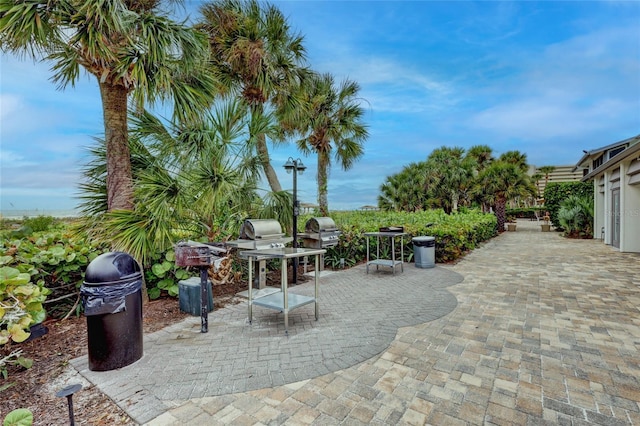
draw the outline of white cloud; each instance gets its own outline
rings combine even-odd
[[[466,122],[470,129],[484,130],[498,138],[507,139],[511,138],[552,144],[567,138],[587,138],[595,132],[629,125],[629,117],[635,116],[636,126],[640,126],[640,42],[637,29],[625,28],[596,31],[553,44],[536,56],[529,58],[521,57],[522,69],[518,74],[508,79],[499,81],[502,87],[492,86],[489,90],[498,101],[471,115]]]
[[[34,165],[38,163],[28,159],[23,155],[19,153],[11,151],[0,149],[0,164],[1,168],[5,171],[10,168],[26,167]]]
[[[6,94],[0,93],[0,119],[3,123],[23,107],[23,105],[19,96],[11,94]]]

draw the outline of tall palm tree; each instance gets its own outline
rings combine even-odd
[[[208,106],[217,89],[215,80],[203,66],[209,55],[204,34],[173,21],[160,10],[161,0],[118,0],[102,1],[80,0],[55,1],[45,0],[2,0],[0,4],[0,42],[3,50],[28,55],[35,59],[43,59],[52,63],[53,80],[61,89],[78,81],[81,67],[96,79],[99,86],[103,111],[106,152],[106,199],[109,210],[130,210],[134,207],[133,184],[127,126],[128,101],[132,95],[138,109],[148,102],[174,100],[174,116],[184,120],[197,117],[202,109]]]
[[[473,172],[474,176],[476,176],[483,170],[489,166],[494,160],[492,148],[486,145],[476,145],[469,148],[464,158],[468,161],[472,162]],[[469,195],[473,196],[473,201],[481,205],[482,212],[488,212],[490,207],[488,204],[472,191]]]
[[[494,206],[494,210],[497,220],[498,232],[503,232],[506,219],[506,205],[509,200],[520,196],[529,195],[535,195],[535,189],[532,184],[529,177],[518,164],[502,160],[498,160],[493,162],[490,166],[484,169],[478,176],[476,180],[475,192],[479,194],[483,200]]]
[[[273,118],[271,113],[274,108],[295,108],[295,99],[291,95],[293,86],[298,85],[307,73],[303,66],[305,55],[302,35],[292,33],[285,17],[275,6],[255,0],[220,0],[203,5],[200,10],[203,17],[200,27],[208,34],[213,68],[230,93],[238,95],[245,101],[252,116],[252,120],[269,121]],[[267,141],[268,125],[253,127],[259,130],[252,136],[266,178],[272,191],[279,193],[282,189],[277,176],[270,161]]]
[[[550,174],[557,168],[554,166],[543,166],[539,168],[538,167],[537,171],[544,176],[544,188],[546,188],[549,180]]]
[[[329,213],[328,200],[328,175],[331,164],[331,152],[344,171],[350,169],[356,160],[360,158],[364,153],[363,145],[368,136],[367,128],[363,122],[363,110],[358,99],[359,86],[356,82],[345,79],[338,88],[335,83],[334,78],[329,72],[321,75],[317,74],[312,75],[302,86],[301,93],[302,107],[299,114],[290,114],[287,124],[292,127],[297,127],[304,136],[297,141],[298,148],[305,154],[316,153],[318,158],[317,167],[318,202],[320,214],[327,217]]]
[[[537,199],[541,198],[540,187],[539,182],[543,177],[544,176],[540,173],[536,172],[530,177],[537,190],[536,195]]]

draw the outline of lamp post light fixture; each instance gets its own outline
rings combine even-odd
[[[295,160],[290,156],[284,166],[284,167],[288,174],[293,173],[293,230],[292,228],[293,246],[294,249],[298,247],[297,234],[297,218],[299,214],[299,202],[297,198],[297,173],[303,174],[306,167],[299,158]],[[297,283],[297,277],[298,259],[297,257],[293,259],[293,283]]]

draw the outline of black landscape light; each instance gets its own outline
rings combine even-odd
[[[73,404],[72,400],[73,394],[82,389],[82,384],[75,384],[66,387],[57,392],[56,395],[58,397],[67,397],[69,416],[71,426],[75,425],[73,409]]]
[[[290,156],[284,166],[285,170],[290,174],[293,172],[293,229],[292,233],[293,241],[293,247],[294,249],[298,247],[297,234],[297,218],[299,214],[299,202],[297,198],[297,173],[303,174],[306,167],[299,158],[295,160]],[[298,258],[293,258],[293,283],[297,284],[297,276]]]

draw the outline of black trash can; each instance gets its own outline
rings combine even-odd
[[[99,256],[88,265],[85,274],[85,280],[80,289],[87,323],[88,343],[88,359],[89,369],[93,371],[108,371],[126,366],[140,359],[143,353],[142,305],[142,273],[138,264],[131,255],[121,252],[109,252]]]
[[[431,236],[419,236],[412,239],[414,251],[414,256],[415,266],[419,268],[431,268],[435,267],[435,237]]]

